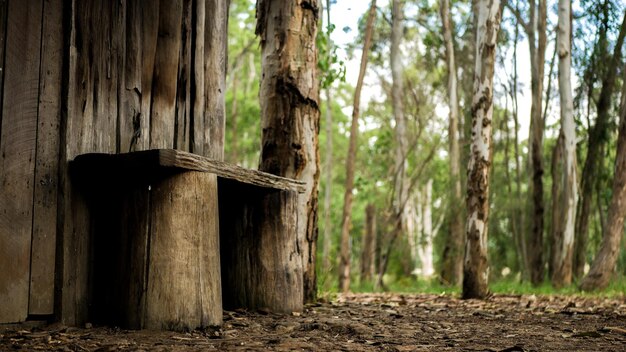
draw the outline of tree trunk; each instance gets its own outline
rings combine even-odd
[[[620,109],[620,121],[615,168],[612,190],[612,196],[608,214],[607,223],[604,229],[603,236],[599,251],[594,260],[589,273],[584,278],[581,284],[581,289],[587,291],[598,289],[602,289],[607,287],[614,272],[617,259],[619,252],[621,239],[623,232],[624,218],[626,215],[626,84],[623,85]],[[626,79],[626,70],[624,70],[624,79]]]
[[[402,0],[392,0],[392,24],[391,37],[390,62],[392,77],[392,108],[394,116],[395,126],[395,153],[394,166],[395,174],[393,210],[400,218],[402,230],[406,232],[406,222],[407,214],[405,210],[406,201],[408,197],[408,185],[406,181],[407,167],[407,148],[406,123],[402,98],[403,96],[403,66],[400,46],[403,34],[403,9],[404,5]]]
[[[368,281],[374,278],[375,274],[376,236],[376,205],[369,203],[366,208],[366,225],[363,240],[363,244],[361,260],[361,282]]]
[[[358,122],[359,114],[360,96],[367,64],[373,28],[373,24],[376,13],[376,0],[372,0],[369,11],[367,20],[365,37],[358,80],[355,89],[350,135],[348,155],[346,161],[346,181],[342,216],[340,258],[339,271],[339,288],[341,292],[348,292],[350,287],[350,237],[352,202],[352,194],[354,186],[354,168],[356,157],[356,143],[358,135]]]
[[[516,194],[517,200],[523,202],[522,193],[522,168],[520,160],[520,151],[519,132],[520,128],[519,119],[519,108],[517,96],[518,89],[517,52],[517,44],[519,40],[519,21],[516,21],[514,46],[513,53],[514,66],[513,71],[512,103],[514,104],[514,111],[513,115],[514,121],[514,152],[515,162]],[[516,222],[518,225],[520,246],[521,248],[522,266],[521,270],[522,274],[522,278],[528,279],[529,269],[529,260],[527,250],[527,243],[525,235],[525,231],[524,204],[517,210]]]
[[[489,190],[489,179],[491,162],[490,158],[493,106],[493,82],[497,37],[500,26],[499,0],[480,0],[478,6],[478,21],[477,25],[474,94],[472,105],[472,141],[470,149],[470,159],[468,167],[467,198],[468,219],[466,236],[467,240],[465,256],[462,298],[485,298],[488,293],[488,281],[489,271],[487,253],[488,224],[489,204],[488,200]]]
[[[304,181],[307,183],[306,191],[298,196],[297,236],[302,259],[304,292],[304,302],[316,300],[316,276],[315,272],[317,229],[317,192],[319,173],[318,135],[319,131],[319,83],[317,77],[317,52],[315,43],[318,19],[317,1],[301,1],[281,0],[275,1],[257,0],[257,25],[256,32],[261,38],[263,72],[259,96],[262,114],[262,145],[260,170],[278,175]]]
[[[543,243],[544,217],[543,190],[543,182],[542,178],[544,173],[542,159],[544,124],[542,116],[542,101],[546,43],[546,23],[547,19],[546,0],[539,0],[537,18],[535,14],[535,0],[530,0],[530,25],[526,26],[531,56],[531,92],[532,96],[531,117],[531,127],[530,136],[531,140],[530,153],[531,176],[532,218],[529,247],[531,274],[531,281],[535,286],[543,282],[544,272]],[[535,32],[534,26],[534,22],[538,24]],[[537,44],[534,43],[537,37]]]
[[[332,112],[332,104],[331,89],[330,85],[325,88],[326,102],[325,116],[326,130],[325,172],[324,217],[324,230],[323,253],[323,269],[329,271],[331,267],[330,254],[332,243],[331,216],[332,174],[333,159]],[[330,35],[330,31],[327,33],[329,62],[331,61],[333,44]],[[331,1],[327,0],[326,7],[327,25],[330,25],[330,9]]]
[[[579,212],[576,223],[576,239],[575,272],[576,276],[581,277],[583,273],[588,236],[589,220],[594,186],[597,181],[598,169],[601,165],[602,151],[606,143],[609,123],[611,100],[614,90],[617,71],[621,61],[621,51],[626,33],[626,13],[625,13],[614,51],[602,81],[602,86],[597,105],[597,116],[595,124],[589,134],[589,138],[586,158],[581,177],[581,186],[582,192],[580,196],[578,208]],[[600,34],[606,36],[606,34]]]
[[[450,187],[449,218],[450,228],[448,237],[443,251],[441,280],[444,284],[455,285],[460,285],[462,281],[463,261],[462,254],[464,239],[462,210],[460,206],[462,203],[460,169],[460,156],[458,124],[459,114],[457,90],[457,74],[453,38],[451,28],[450,9],[449,0],[441,0],[440,8],[448,74],[448,103],[450,108],[448,129],[450,168]]]
[[[571,80],[571,0],[559,0],[558,40],[559,68],[559,82],[561,117],[561,128],[564,163],[561,201],[559,219],[560,223],[559,228],[560,233],[555,232],[555,239],[553,244],[555,248],[553,262],[552,282],[555,287],[560,287],[571,284],[573,259],[574,239],[577,199],[576,143],[576,137]]]
[[[421,265],[421,276],[426,279],[430,278],[434,274],[433,241],[434,234],[432,216],[432,188],[433,182],[431,178],[425,185],[422,199],[420,199],[418,204],[422,209],[423,228],[419,240],[419,254]]]

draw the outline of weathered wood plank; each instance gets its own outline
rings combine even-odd
[[[180,57],[178,67],[178,76],[175,83],[177,87],[176,95],[175,123],[174,128],[174,148],[179,150],[190,151],[190,132],[191,100],[192,96],[191,91],[191,83],[192,37],[192,0],[183,0],[182,22],[180,36],[181,36]]]
[[[227,60],[226,56],[227,50],[227,38],[228,0],[206,1],[205,40],[204,46],[205,54],[205,72],[204,76],[205,82],[205,101],[206,107],[204,113],[205,118],[204,123],[205,135],[202,155],[219,160],[223,160],[224,156],[225,110],[225,80]]]
[[[205,75],[204,66],[205,54],[204,50],[205,36],[205,14],[206,6],[205,2],[199,1],[195,1],[193,14],[194,18],[193,38],[194,44],[192,48],[193,54],[193,73],[191,87],[194,94],[192,105],[190,133],[191,135],[191,147],[190,151],[203,156],[204,136],[205,86]]]
[[[145,302],[145,324],[142,328],[153,329],[184,330],[222,324],[222,307],[219,247],[219,237],[217,195],[217,179],[215,175],[199,172],[183,172],[152,185],[151,208],[147,288]]]
[[[118,180],[131,180],[131,177],[143,178],[158,174],[158,170],[165,170],[169,168],[207,172],[216,174],[219,178],[230,179],[265,188],[303,192],[305,188],[304,182],[290,179],[255,170],[246,169],[238,166],[178,150],[162,149],[114,155],[97,153],[80,155],[76,157],[73,164],[78,173],[86,173],[91,176],[82,176],[82,180],[91,180],[100,175],[103,179]]]
[[[177,84],[176,83],[180,56],[178,55],[181,45],[182,1],[161,0],[159,5],[158,22],[158,35],[154,65],[152,91],[152,100],[150,112],[150,148],[174,148],[174,134]]]
[[[56,239],[59,146],[59,130],[61,114],[61,86],[63,38],[58,34],[63,32],[63,0],[45,0],[43,10],[43,30],[40,79],[39,110],[34,190],[33,226],[29,307],[29,314],[42,315],[53,314],[54,294],[54,278]]]
[[[70,37],[67,92],[67,110],[60,160],[60,194],[64,195],[59,207],[63,236],[59,244],[62,251],[59,256],[60,272],[58,285],[62,288],[58,311],[62,322],[69,325],[85,323],[91,293],[89,287],[89,262],[92,249],[89,215],[83,196],[75,190],[69,177],[68,162],[77,155],[89,152],[115,152],[117,148],[117,74],[114,43],[110,39],[114,8],[119,3],[102,0],[95,1],[71,1],[67,13],[71,15],[69,29]]]
[[[2,134],[1,132],[2,124],[1,119],[2,121],[2,102],[4,82],[4,68],[5,50],[6,38],[7,20],[7,16],[8,0],[0,0],[0,143]]]
[[[23,321],[27,318],[28,308],[29,276],[33,210],[34,172],[36,152],[37,123],[42,14],[42,3],[38,1],[10,1],[8,10],[9,14],[7,26],[6,55],[0,153],[0,184],[2,188],[0,195],[0,269],[0,322],[12,322]]]

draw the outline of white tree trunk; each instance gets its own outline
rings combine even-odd
[[[472,139],[468,169],[467,192],[468,215],[467,226],[467,240],[464,267],[463,290],[462,294],[463,298],[485,298],[488,293],[488,281],[489,271],[487,253],[488,223],[489,204],[488,200],[489,190],[489,178],[491,162],[490,155],[492,140],[493,84],[497,36],[500,26],[500,0],[479,0],[478,7],[478,13],[473,97],[472,106]]]
[[[562,234],[557,235],[554,242],[555,248],[554,268],[552,277],[553,285],[559,287],[571,284],[573,259],[575,221],[577,202],[576,139],[571,81],[571,0],[559,0],[558,16],[558,36],[557,40],[559,60],[559,80],[561,119],[561,129],[563,137],[564,157],[563,182],[563,194],[560,215]]]
[[[402,99],[403,95],[403,68],[401,51],[400,46],[403,34],[403,2],[400,0],[393,0],[392,7],[392,27],[391,38],[390,61],[392,76],[392,105],[395,123],[395,157],[394,161],[395,173],[395,185],[394,212],[400,216],[401,228],[406,232],[406,212],[404,208],[407,204],[408,194],[408,186],[406,178],[406,163],[407,149],[406,124],[404,114],[403,103]]]

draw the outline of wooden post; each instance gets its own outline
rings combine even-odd
[[[302,264],[297,246],[296,225],[297,192],[256,189],[242,186],[224,179],[220,184],[220,233],[224,306],[228,309],[243,308],[254,309],[266,309],[276,312],[290,313],[303,310],[303,291]],[[245,195],[245,197],[233,196],[236,194]]]

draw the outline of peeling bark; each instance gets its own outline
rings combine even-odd
[[[489,271],[487,249],[489,204],[488,200],[489,190],[489,178],[491,162],[490,154],[492,137],[493,93],[493,81],[497,36],[500,26],[500,0],[481,0],[478,2],[475,70],[474,79],[474,93],[472,107],[472,142],[470,148],[470,157],[468,169],[467,192],[467,201],[468,217],[466,233],[467,237],[465,256],[462,298],[485,298],[488,293],[488,283]]]
[[[259,96],[262,114],[262,145],[260,170],[278,175],[307,182],[306,192],[298,196],[297,239],[299,254],[302,258],[304,293],[303,301],[308,302],[316,300],[316,281],[315,266],[316,260],[318,184],[319,174],[319,158],[318,141],[320,112],[319,107],[319,84],[317,76],[317,50],[315,42],[318,20],[318,5],[316,0],[303,1],[281,0],[275,1],[257,0],[257,22],[256,33],[260,36],[262,51],[262,76]]]

